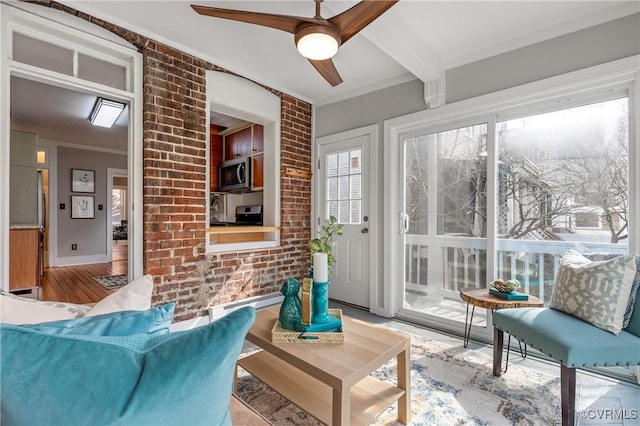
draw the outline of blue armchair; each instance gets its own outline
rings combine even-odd
[[[635,300],[633,311],[629,324],[616,335],[566,313],[549,308],[519,308],[498,310],[493,313],[494,336],[493,343],[493,376],[500,376],[501,372],[504,337],[504,331],[519,341],[539,350],[560,363],[562,420],[563,426],[575,425],[575,402],[576,368],[586,367],[627,365],[636,367],[636,372],[640,371],[640,293]],[[634,280],[634,287],[640,280],[640,256],[636,256],[636,274]],[[635,295],[632,289],[631,299]]]

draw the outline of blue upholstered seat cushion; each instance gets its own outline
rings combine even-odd
[[[629,301],[633,280],[636,274],[636,264],[634,255],[623,256],[606,261],[593,262],[574,250],[568,249],[561,259],[560,266],[555,282],[549,307],[572,315],[617,335],[623,329],[624,317]]]
[[[514,308],[495,311],[493,315],[493,323],[495,327],[508,333],[519,340],[541,351],[569,367],[627,365],[637,365],[640,360],[640,340],[632,334],[623,330],[617,336],[570,315],[559,311],[547,308]]]
[[[163,306],[156,307],[143,311],[123,311],[89,317],[84,317],[76,319],[55,321],[38,324],[22,325],[22,327],[46,333],[59,334],[114,336],[123,336],[139,334],[164,334],[169,333],[169,328],[173,320],[175,304],[172,302]]]
[[[245,335],[255,318],[255,310],[249,306],[237,310],[215,322],[199,328],[164,335],[110,336],[86,336],[51,334],[12,325],[0,325],[1,351],[0,391],[2,395],[0,404],[3,426],[24,425],[206,425],[230,424],[228,406],[232,390],[234,368],[243,344]],[[134,337],[138,341],[133,345],[128,345]]]

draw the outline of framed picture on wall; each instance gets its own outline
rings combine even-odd
[[[71,169],[72,181],[72,185],[71,192],[88,193],[95,193],[95,171],[91,170],[77,169]]]
[[[71,219],[92,219],[95,217],[94,204],[94,196],[85,196],[71,195]]]

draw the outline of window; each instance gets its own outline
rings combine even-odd
[[[569,247],[579,244],[591,251],[624,253],[628,244],[629,170],[629,130],[628,97],[586,104],[541,114],[529,115],[498,122],[496,139],[498,146],[497,236],[503,249],[497,252],[498,276],[519,279],[528,291],[544,300],[549,300],[557,267],[555,260]],[[536,242],[544,242],[546,246],[537,246]]]
[[[221,230],[208,230],[206,247],[207,253],[276,247],[280,245],[280,154],[281,98],[262,87],[244,78],[217,71],[207,71],[207,95],[209,110],[221,115],[237,118],[249,123],[261,124],[263,153],[259,160],[264,167],[262,171],[263,181],[261,194],[254,192],[233,195],[232,199],[227,197],[227,212],[235,214],[234,205],[263,204],[263,226],[259,237],[251,233],[244,233],[238,238]],[[207,204],[212,205],[210,196]],[[210,169],[208,179],[212,179]],[[259,156],[254,155],[254,161]],[[211,166],[210,155],[208,161]]]
[[[327,154],[327,209],[328,215],[336,217],[339,223],[344,224],[361,224],[361,206],[362,200],[361,185],[362,171],[361,167],[362,157],[361,149]]]

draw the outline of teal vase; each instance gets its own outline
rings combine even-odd
[[[312,302],[313,306],[311,322],[315,324],[326,323],[331,321],[331,317],[328,313],[328,289],[329,281],[325,282],[319,282],[313,281],[312,294],[313,295]]]
[[[280,324],[284,329],[295,330],[295,326],[296,322],[300,323],[301,317],[301,302],[298,294],[300,287],[299,282],[293,278],[288,278],[283,284],[280,291],[284,296],[284,299],[280,308],[279,316]]]

